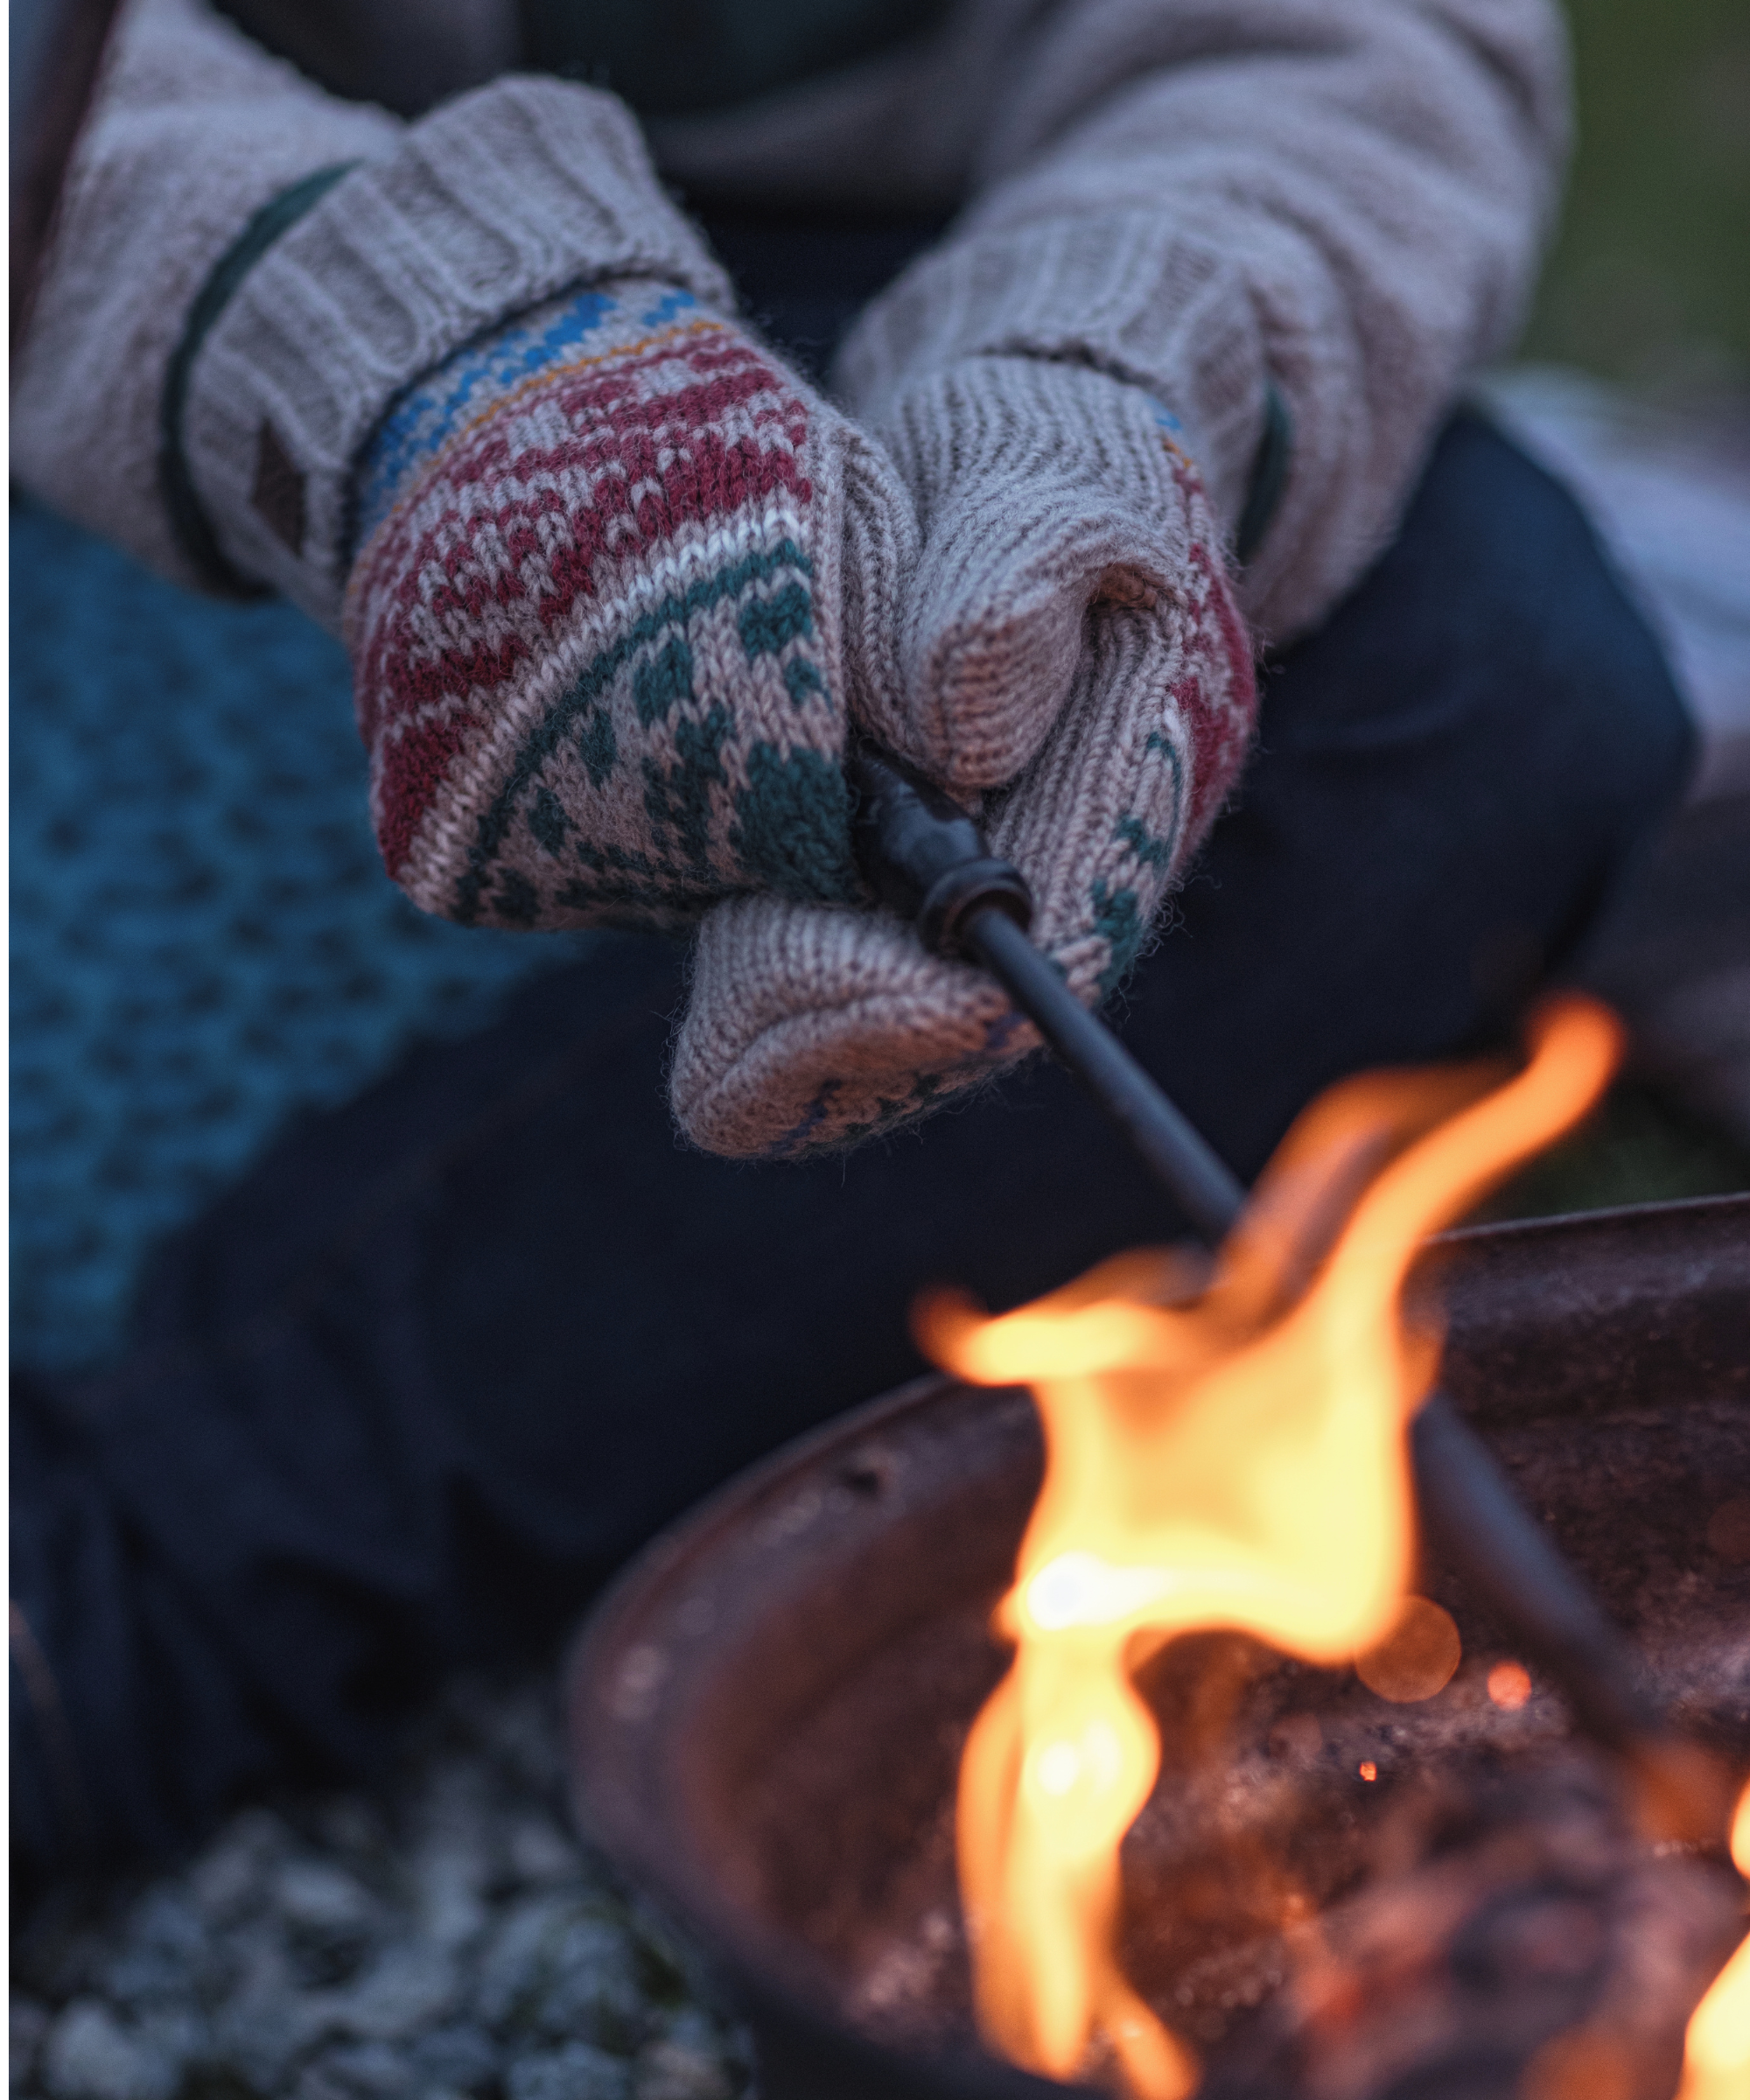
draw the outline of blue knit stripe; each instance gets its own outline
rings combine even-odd
[[[600,289],[582,289],[542,305],[463,346],[412,385],[391,407],[365,450],[355,484],[355,549],[364,547],[407,486],[448,442],[488,411],[496,401],[543,370],[559,370],[577,360],[609,323],[625,313],[625,300]],[[635,316],[638,326],[659,326],[696,304],[690,292],[665,290],[648,313]]]

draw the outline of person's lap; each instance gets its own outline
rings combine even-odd
[[[905,1317],[920,1287],[952,1280],[1000,1305],[1033,1295],[1117,1247],[1176,1231],[1168,1207],[1062,1073],[1040,1061],[981,1097],[847,1158],[737,1166],[681,1149],[669,1129],[661,1077],[683,959],[663,944],[628,940],[523,990],[486,1033],[421,1054],[356,1103],[301,1126],[162,1260],[126,1362],[76,1392],[24,1396],[25,1470],[47,1484],[14,1578],[71,1727],[102,1844],[158,1840],[192,1826],[228,1791],[279,1769],[358,1769],[436,1670],[543,1642],[659,1524],[760,1452],[917,1369]],[[1627,855],[1682,785],[1690,735],[1656,650],[1568,499],[1484,424],[1464,415],[1446,430],[1399,541],[1325,628],[1269,669],[1258,752],[1162,938],[1112,1011],[1133,1048],[1238,1170],[1251,1176],[1304,1101],[1347,1070],[1463,1051],[1498,1034],[1531,978],[1561,964]],[[26,1760],[24,1842],[47,1848],[52,1759]],[[103,1744],[134,1768],[131,1794],[103,1764]],[[199,1727],[201,1755],[182,1759],[179,1736]]]

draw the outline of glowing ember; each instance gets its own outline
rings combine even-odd
[[[1750,2092],[1750,1937],[1737,1949],[1692,2015],[1687,2029],[1684,2079],[1676,2100],[1743,2100]],[[1750,1785],[1746,1785],[1739,1799],[1731,1835],[1732,1857],[1740,1873],[1750,1880]]]
[[[1492,1703],[1505,1712],[1516,1712],[1524,1706],[1530,1699],[1532,1688],[1531,1679],[1524,1666],[1516,1662],[1503,1662],[1494,1666],[1489,1671],[1487,1681],[1488,1692]]]
[[[1381,1642],[1355,1657],[1355,1670],[1363,1683],[1382,1698],[1399,1704],[1419,1702],[1438,1696],[1456,1672],[1463,1650],[1457,1626],[1448,1613],[1428,1599],[1412,1596],[1405,1600],[1396,1622]]]
[[[938,1362],[971,1382],[1031,1385],[1045,1428],[1048,1466],[996,1627],[1018,1646],[1012,1666],[976,1722],[962,1762],[958,1833],[960,1880],[974,1954],[976,2010],[986,2039],[1018,2064],[1056,2076],[1107,2076],[1147,2100],[1177,2100],[1196,2083],[1195,2061],[1144,2005],[1119,1970],[1120,1843],[1155,1783],[1161,1748],[1152,1717],[1132,1687],[1132,1671],[1166,1640],[1197,1628],[1235,1628],[1328,1667],[1390,1649],[1396,1628],[1418,1618],[1404,1602],[1416,1541],[1405,1424],[1434,1379],[1438,1341],[1405,1313],[1403,1290],[1421,1242],[1584,1114],[1605,1086],[1620,1050],[1616,1023],[1595,1003],[1572,998],[1549,1005],[1536,1024],[1531,1063],[1503,1085],[1485,1068],[1369,1075],[1332,1089],[1296,1124],[1197,1296],[1183,1264],[1158,1252],[1124,1256],[1034,1306],[991,1320],[962,1301],[939,1298],[919,1312],[920,1340]]]

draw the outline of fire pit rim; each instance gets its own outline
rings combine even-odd
[[[928,1373],[808,1432],[727,1481],[654,1539],[619,1576],[578,1628],[564,1665],[575,1813],[586,1836],[683,1929],[711,1948],[713,1964],[747,2002],[762,2030],[774,2020],[803,2043],[861,2062],[870,2093],[902,2090],[920,2096],[984,2094],[1012,2100],[1088,2090],[1035,2077],[983,2057],[942,2062],[940,2084],[928,2059],[901,2054],[818,2012],[808,1956],[748,1930],[748,1919],[689,1854],[682,1860],[640,1812],[645,1793],[616,1782],[612,1768],[628,1761],[606,1748],[598,1724],[608,1666],[654,1599],[669,1591],[682,1566],[709,1560],[713,1545],[747,1526],[750,1512],[770,1508],[835,1460],[842,1475],[847,1460],[934,1409],[945,1392],[958,1389],[986,1408],[1031,1411],[1019,1390],[962,1388],[947,1374]],[[1593,1240],[1609,1251],[1611,1242],[1642,1238],[1650,1224],[1695,1229],[1750,1252],[1750,1194],[1694,1199],[1461,1228],[1429,1242],[1428,1253],[1488,1262],[1495,1252]],[[853,2070],[834,2071],[845,2100],[862,2088]],[[701,1647],[717,1637],[705,1627],[692,1638]],[[1659,1250],[1647,1256],[1657,1272]]]

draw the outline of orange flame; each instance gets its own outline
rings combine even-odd
[[[1693,2013],[1687,2027],[1684,2079],[1676,2100],[1743,2100],[1750,2092],[1750,1937],[1746,1937],[1726,1964]],[[1750,1784],[1746,1784],[1739,1799],[1731,1834],[1731,1853],[1740,1875],[1750,1880]]]
[[[1291,1130],[1201,1292],[1188,1298],[1184,1263],[1158,1252],[1123,1256],[1037,1304],[995,1319],[945,1297],[919,1309],[920,1339],[934,1361],[974,1383],[1031,1385],[1044,1424],[1048,1465],[997,1627],[1018,1645],[1013,1664],[976,1720],[962,1760],[958,1869],[974,1955],[976,2012],[987,2040],[1025,2068],[1069,2078],[1108,2052],[1124,2086],[1144,2100],[1178,2100],[1196,2084],[1196,2062],[1123,1978],[1116,1954],[1122,1892],[1118,1847],[1157,1779],[1161,1744],[1130,1672],[1166,1640],[1197,1628],[1238,1628],[1319,1664],[1338,1665],[1381,1642],[1401,1620],[1416,1542],[1405,1425],[1434,1378],[1438,1340],[1404,1312],[1403,1290],[1421,1242],[1584,1114],[1604,1088],[1620,1050],[1618,1024],[1595,1002],[1571,997],[1548,1004],[1535,1022],[1530,1065],[1502,1085],[1493,1067],[1368,1075],[1333,1088]]]

